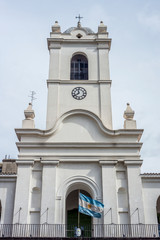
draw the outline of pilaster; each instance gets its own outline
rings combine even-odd
[[[141,223],[145,224],[144,215],[143,199],[142,190],[142,183],[140,173],[140,168],[142,164],[142,161],[125,161],[125,163],[127,167],[128,188],[129,202],[130,220],[130,224],[137,224]]]
[[[57,165],[59,161],[49,161],[45,160],[40,162],[43,164],[42,183],[42,189],[41,208],[41,224],[47,223],[50,224],[54,224],[55,222],[55,210],[56,192],[56,171]]]
[[[32,174],[31,174],[33,163],[34,162],[30,160],[26,161],[20,161],[22,160],[16,161],[17,165],[18,165],[17,174],[16,192],[15,197],[14,213],[13,218],[13,224],[18,223],[22,224],[26,224],[29,223],[29,215],[30,191],[30,183]]]
[[[59,83],[55,82],[57,83],[48,83],[48,93],[47,110],[47,114],[46,125],[46,129],[49,129],[53,127],[57,119],[58,113],[58,105],[59,95],[58,97],[59,91]]]
[[[99,80],[110,80],[109,65],[109,46],[108,42],[104,42],[106,43],[98,43],[98,54],[99,58],[97,59],[99,59],[98,63],[100,64],[98,64],[99,70]]]
[[[112,129],[112,117],[111,100],[111,95],[110,91],[111,85],[111,81],[107,81],[109,82],[107,83],[103,81],[99,81],[100,83],[100,117],[103,123],[108,129]]]
[[[102,166],[102,183],[103,199],[103,203],[105,207],[104,210],[104,224],[109,224],[113,223],[116,224],[118,223],[117,206],[117,202],[116,183],[116,174],[115,163],[116,165],[117,161],[100,161],[100,165]]]
[[[55,80],[60,79],[60,55],[61,47],[59,43],[55,43],[55,44],[52,43],[50,47],[50,56],[49,71],[49,79],[51,79]]]

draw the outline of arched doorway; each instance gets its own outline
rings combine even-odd
[[[160,195],[157,200],[156,211],[157,209],[157,219],[159,225],[160,223]]]
[[[83,214],[82,214],[78,212],[79,198],[79,190],[75,190],[71,192],[70,192],[66,199],[66,213],[67,231],[67,236],[70,237],[74,237],[75,235],[75,231],[77,227],[81,228],[82,234],[82,236],[87,237],[91,237],[91,228],[92,220],[90,216]],[[83,190],[80,190],[80,192],[89,197],[91,197],[89,193]],[[79,217],[79,222],[78,220]]]

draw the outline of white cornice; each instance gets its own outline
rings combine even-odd
[[[59,161],[57,160],[41,160],[41,163],[44,165],[58,165],[59,163]]]
[[[55,44],[60,43],[81,43],[81,44],[85,43],[94,44],[96,43],[99,44],[97,43],[101,44],[108,43],[110,47],[110,45],[112,40],[111,38],[80,38],[82,39],[76,38],[67,38],[69,39],[63,38],[47,38],[48,46],[51,43],[57,43]]]
[[[0,175],[0,180],[1,184],[3,182],[16,182],[17,176],[18,175],[9,175],[5,174],[7,175]]]
[[[29,159],[25,160],[18,160],[20,159],[16,160],[17,165],[22,165],[20,164],[27,165],[33,165],[34,164],[34,160],[27,160]]]
[[[133,165],[140,165],[141,166],[143,162],[142,160],[136,160],[138,161],[130,160],[125,160],[124,162],[126,166]]]
[[[47,85],[50,84],[58,84],[56,83],[61,84],[111,84],[112,82],[112,80],[62,80],[58,79],[56,80],[52,79],[48,79],[47,81]]]
[[[32,128],[34,129],[28,129],[20,128],[15,129],[18,138],[20,141],[21,136],[26,135],[34,135],[42,137],[45,137],[54,134],[54,133],[58,128],[61,122],[66,118],[72,115],[76,115],[83,114],[88,116],[95,120],[97,123],[102,132],[111,136],[126,135],[124,136],[131,135],[136,135],[138,140],[140,139],[143,132],[143,130],[141,129],[128,129],[112,130],[105,127],[102,122],[100,118],[95,114],[89,111],[81,109],[77,109],[79,110],[72,110],[65,113],[61,116],[59,118],[55,124],[53,128],[47,130],[43,130]]]
[[[51,161],[68,162],[73,162],[77,161],[82,162],[82,161],[87,162],[85,161],[89,162],[110,161],[124,162],[126,159],[129,160],[134,161],[138,161],[140,160],[140,156],[120,155],[115,156],[111,155],[103,156],[95,155],[95,153],[93,157],[93,155],[86,155],[82,156],[76,155],[75,154],[70,156],[62,155],[61,156],[49,154],[47,155],[39,154],[39,156],[36,155],[38,154],[33,154],[32,152],[32,155],[30,155],[24,154],[26,155],[20,154],[18,155],[19,159],[19,161],[25,161],[31,159],[31,160],[35,159],[35,157],[41,160],[42,161]]]
[[[41,148],[42,150],[43,146],[45,148],[141,148],[142,144],[143,143],[129,143],[125,142],[117,143],[109,143],[101,142],[97,143],[93,142],[87,143],[89,142],[84,143],[86,142],[66,142],[17,142],[16,144],[18,148]]]
[[[110,161],[102,160],[104,161],[99,161],[99,164],[102,165],[116,165],[118,161],[114,160]]]
[[[84,43],[92,45],[90,44],[97,44],[97,48],[106,49],[110,50],[111,46],[111,43],[112,39],[108,38],[98,39],[100,38],[94,39],[82,39],[76,38],[78,39],[74,39],[68,38],[70,39],[58,38],[49,38],[47,39],[48,47],[49,51],[51,49],[58,49],[56,48],[60,49],[61,47],[60,45],[65,43],[66,44],[84,44]]]

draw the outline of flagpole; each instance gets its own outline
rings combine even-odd
[[[79,205],[79,200],[80,194],[80,190],[78,190],[78,227],[79,229],[80,222],[80,218]]]

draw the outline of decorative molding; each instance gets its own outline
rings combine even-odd
[[[1,183],[4,182],[16,182],[17,176],[18,175],[0,175],[0,179]]]
[[[16,164],[18,165],[22,165],[20,164],[25,165],[33,165],[34,164],[34,160],[18,160],[20,159],[16,160]]]
[[[74,186],[76,186],[78,184],[82,185],[85,187],[81,189],[83,189],[87,191],[88,188],[88,192],[92,195],[91,196],[95,198],[100,199],[102,198],[101,195],[100,189],[98,185],[93,180],[86,176],[80,175],[78,175],[67,178],[63,183],[62,183],[58,189],[57,193],[57,197],[59,196],[63,196],[64,199],[64,193],[65,193],[69,194],[68,190],[73,191]]]
[[[107,43],[99,43],[97,48],[100,49],[110,49],[110,45]]]
[[[15,131],[19,140],[20,140],[22,135],[33,135],[44,137],[54,134],[54,133],[58,128],[61,122],[66,118],[70,116],[75,115],[83,114],[88,116],[95,120],[103,133],[107,134],[111,136],[126,135],[124,136],[131,135],[136,135],[139,141],[143,132],[143,129],[125,129],[113,130],[106,128],[99,117],[95,114],[89,111],[80,109],[78,110],[72,110],[65,113],[59,117],[55,124],[52,128],[47,130],[33,129],[27,129],[19,128],[15,129]]]
[[[116,165],[118,161],[114,160],[110,161],[112,160],[105,161],[107,160],[102,160],[104,161],[99,161],[99,164],[103,166],[104,165]]]
[[[140,165],[141,166],[143,162],[143,160],[133,160],[135,161],[131,160],[133,161],[125,160],[124,163],[126,166],[131,165]]]
[[[142,145],[142,143],[131,143],[123,142],[119,143],[113,142],[114,143],[97,142],[99,143],[93,142],[85,142],[87,143],[79,142],[17,142],[16,144],[18,148],[44,148],[42,147],[47,148],[140,148]],[[28,162],[29,165],[31,163],[29,162]],[[27,162],[25,163],[27,164]]]
[[[39,208],[30,208],[30,213],[33,212],[40,212],[42,210]]]
[[[75,80],[68,80],[62,79],[64,80],[56,79],[47,79],[47,85],[50,84],[58,84],[56,83],[61,84],[78,84],[76,85],[83,84],[87,84],[85,85],[90,84],[103,84],[101,83],[106,84],[111,84],[112,82],[112,80],[77,80],[79,81]]]
[[[118,212],[120,213],[124,213],[122,212],[127,213],[129,212],[128,208],[118,208]]]
[[[98,161],[98,163],[101,159],[103,161],[108,160],[115,160],[119,162],[119,161],[122,157],[124,163],[125,159],[127,160],[131,160],[136,161],[140,159],[141,158],[137,156],[123,155],[115,155],[117,156],[111,155],[106,155],[102,156],[96,155],[94,153],[94,157],[93,155],[87,155],[83,156],[75,155],[75,154],[71,156],[61,155],[62,156],[54,155],[49,155],[50,154],[43,156],[43,155],[41,156],[42,160],[49,160],[66,161],[81,161],[87,159],[85,160],[91,161],[89,160]],[[33,155],[29,155],[25,154],[24,156],[19,154],[19,156],[18,154],[20,160],[33,159],[34,157],[34,153]],[[36,153],[35,155],[37,155]]]
[[[41,160],[41,163],[44,165],[58,165],[59,163],[59,161],[53,160]]]

